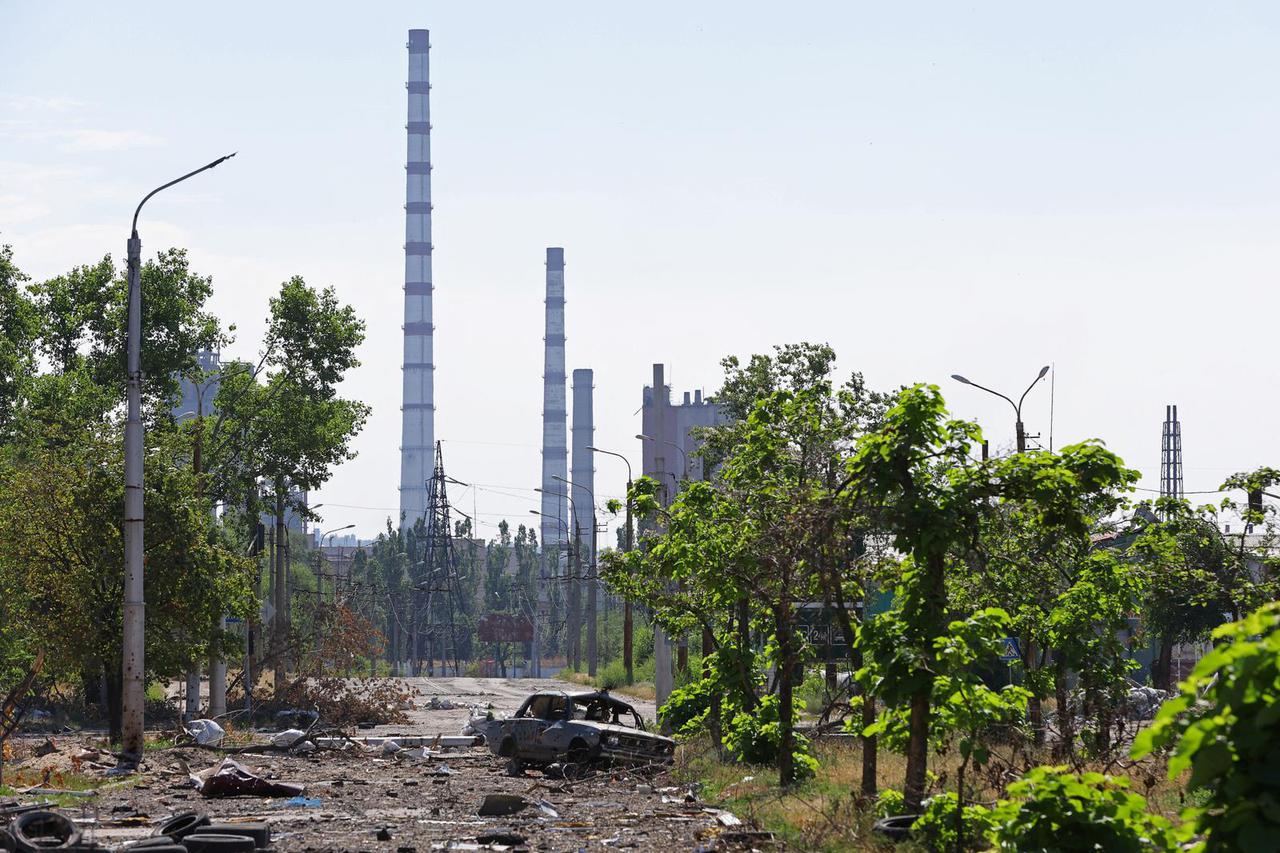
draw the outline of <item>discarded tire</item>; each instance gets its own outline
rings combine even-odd
[[[252,838],[257,848],[261,849],[269,846],[270,838],[270,832],[268,824],[264,822],[229,822],[225,823],[211,823],[199,830],[203,834],[236,835]]]
[[[211,821],[206,814],[197,812],[185,812],[174,816],[160,826],[155,836],[166,836],[174,841],[179,841],[188,835],[208,825]]]
[[[229,835],[198,832],[187,836],[183,839],[182,844],[188,853],[252,853],[256,848],[252,838],[241,835]]]
[[[126,845],[124,849],[128,851],[137,850],[145,850],[152,851],[169,847],[176,845],[180,846],[179,842],[172,838],[166,835],[158,835],[130,844]]]
[[[0,850],[4,853],[14,853],[16,850],[16,843],[13,837],[8,830],[0,828]]]
[[[15,843],[14,848],[19,853],[35,853],[42,850],[74,847],[80,840],[81,833],[75,827],[71,820],[59,813],[47,811],[37,811],[21,814],[11,823],[11,832]]]
[[[911,834],[911,826],[922,816],[918,814],[909,814],[905,815],[894,815],[876,822],[873,827],[873,832],[890,840],[899,841],[908,839]]]
[[[134,845],[123,849],[126,851],[130,851],[141,848],[149,853],[187,853],[187,848],[176,842],[171,841],[166,844],[160,844]]]

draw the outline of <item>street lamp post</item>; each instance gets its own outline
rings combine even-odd
[[[624,597],[623,608],[623,653],[627,684],[634,684],[633,647],[633,608],[630,600]],[[631,467],[629,461],[624,455],[592,446],[585,448],[594,453],[600,453],[620,458],[627,466],[627,487],[625,503],[625,548],[628,553],[634,548],[631,492],[633,484]]]
[[[320,555],[325,566],[327,569],[329,563],[328,556],[324,552],[324,542],[325,538],[330,538],[338,532],[354,528],[356,525],[353,523],[321,533],[320,540]],[[324,573],[322,570],[317,577],[317,584],[318,602],[323,600],[324,583],[323,581]],[[335,604],[337,603],[338,597],[338,588],[337,573],[335,569],[334,576],[333,587]]]
[[[533,628],[533,654],[535,666],[535,673],[537,677],[542,677],[541,656],[542,658],[541,635],[538,621],[535,617]],[[538,617],[542,616],[549,607],[546,571],[540,581],[538,596]],[[567,524],[561,519],[542,512],[538,510],[530,509],[530,513],[549,520],[555,520],[560,527],[564,529],[567,539],[569,534]],[[543,557],[543,564],[545,568],[545,544],[544,542]]]
[[[660,440],[647,434],[637,434],[636,438],[640,440],[664,444],[674,448],[680,453],[682,459],[683,481],[688,482],[689,476],[688,455],[684,448],[678,443],[664,439]],[[677,667],[680,672],[688,671],[688,639],[686,635],[681,635],[677,642]],[[668,492],[668,505],[673,501],[680,491],[680,482],[672,471],[665,471],[660,472],[672,477],[674,487],[674,491]],[[684,586],[682,581],[678,587],[683,590]],[[655,632],[655,638],[659,636]],[[663,486],[665,491],[665,482]]]
[[[682,460],[683,480],[689,480],[689,465],[687,452],[679,444],[665,439],[660,441],[653,436],[642,434],[638,434],[634,437],[639,440],[665,444],[674,448],[680,453]]]
[[[1008,397],[992,389],[974,382],[958,374],[953,374],[952,378],[957,381],[980,389],[1003,399],[1011,405],[1015,411],[1017,452],[1020,454],[1026,452],[1026,435],[1021,413],[1021,407],[1027,395],[1036,384],[1043,379],[1050,369],[1050,365],[1045,365],[1015,403]],[[1032,726],[1035,743],[1043,745],[1045,738],[1041,700],[1038,695],[1032,694],[1028,704],[1028,716]],[[1029,672],[1037,668],[1038,651],[1034,640],[1029,638],[1024,646],[1024,664]]]
[[[142,208],[148,200],[163,190],[218,165],[231,157],[234,153],[220,158],[161,186],[148,193],[136,208],[127,245],[128,304],[127,309],[127,417],[125,431],[125,495],[124,518],[125,574],[123,612],[122,720],[121,724],[123,764],[135,767],[142,758],[145,697],[145,611],[143,563],[144,499],[143,470],[144,432],[141,420],[141,351],[142,333],[141,322],[142,300],[140,277],[141,243],[137,229],[137,222]]]
[[[963,384],[970,385],[1005,400],[1014,408],[1016,420],[1016,432],[1017,452],[1022,453],[1026,451],[1026,436],[1021,413],[1021,406],[1030,390],[1050,371],[1050,365],[1044,365],[1036,377],[1022,394],[1017,403],[1001,393],[992,389],[974,382],[958,374],[954,374],[950,377]]]
[[[567,540],[572,542],[571,550],[572,572],[569,577],[566,649],[566,654],[575,670],[581,662],[581,544],[580,529],[577,523],[580,516],[576,503],[568,493],[554,492],[535,487],[535,492],[565,499],[569,502],[574,522],[574,531],[570,531],[567,523],[557,516],[556,523],[564,528]],[[553,475],[552,478],[568,485],[568,481]],[[560,562],[557,553],[556,566],[558,571]]]
[[[554,474],[552,478],[571,487],[581,489],[587,494],[592,511],[589,519],[591,526],[591,546],[587,586],[588,591],[586,613],[588,675],[595,677],[598,666],[598,612],[597,529],[595,521],[595,500],[593,492],[585,486],[573,483]]]

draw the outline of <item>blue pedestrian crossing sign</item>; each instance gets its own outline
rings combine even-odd
[[[1017,639],[1013,637],[1007,637],[1002,640],[1000,658],[1004,662],[1020,661],[1022,657]]]

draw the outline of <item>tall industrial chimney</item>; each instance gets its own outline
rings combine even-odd
[[[573,529],[580,532],[584,547],[589,549],[580,559],[587,573],[586,596],[587,655],[589,675],[596,675],[597,653],[596,607],[598,594],[594,571],[596,564],[596,545],[594,493],[594,453],[587,448],[593,445],[594,420],[593,411],[593,371],[589,369],[575,369],[572,374],[572,467]]]
[[[409,64],[407,88],[408,94],[406,220],[405,253],[403,378],[400,507],[406,526],[425,515],[427,500],[427,481],[432,472],[434,440],[434,414],[432,280],[430,122],[429,99],[429,30],[409,30],[408,52]]]
[[[564,316],[564,252],[562,248],[547,248],[546,253],[546,299],[542,465],[541,538],[548,572],[553,579],[563,575],[560,569],[568,530],[571,523],[568,512],[567,487],[561,480],[568,479],[568,470]]]

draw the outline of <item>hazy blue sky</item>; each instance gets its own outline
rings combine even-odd
[[[43,3],[0,0],[0,238],[35,277],[123,252],[131,208],[149,188],[230,150],[239,158],[150,204],[141,226],[145,253],[184,244],[196,268],[215,277],[214,309],[239,328],[232,356],[256,349],[268,295],[291,274],[334,287],[369,321],[369,339],[345,391],[375,407],[357,451],[320,495],[327,527],[353,522],[368,536],[397,504],[401,342],[407,28],[430,28],[432,42],[437,429],[453,477],[487,486],[454,497],[488,523],[526,521],[539,475],[544,246],[565,246],[569,366],[596,369],[597,443],[638,457],[640,389],[661,360],[676,390],[718,387],[720,358],[799,340],[827,341],[875,387],[937,381],[958,414],[979,419],[996,447],[1013,441],[1009,407],[946,378],[957,371],[1016,396],[1044,362],[1057,364],[1055,442],[1099,436],[1158,486],[1160,426],[1166,402],[1181,406],[1188,490],[1213,489],[1228,472],[1279,460],[1274,333],[1280,224],[1280,8],[1272,3],[670,3]],[[1028,431],[1049,433],[1048,383],[1028,401]],[[600,496],[621,492],[621,463],[601,458],[596,479]]]

